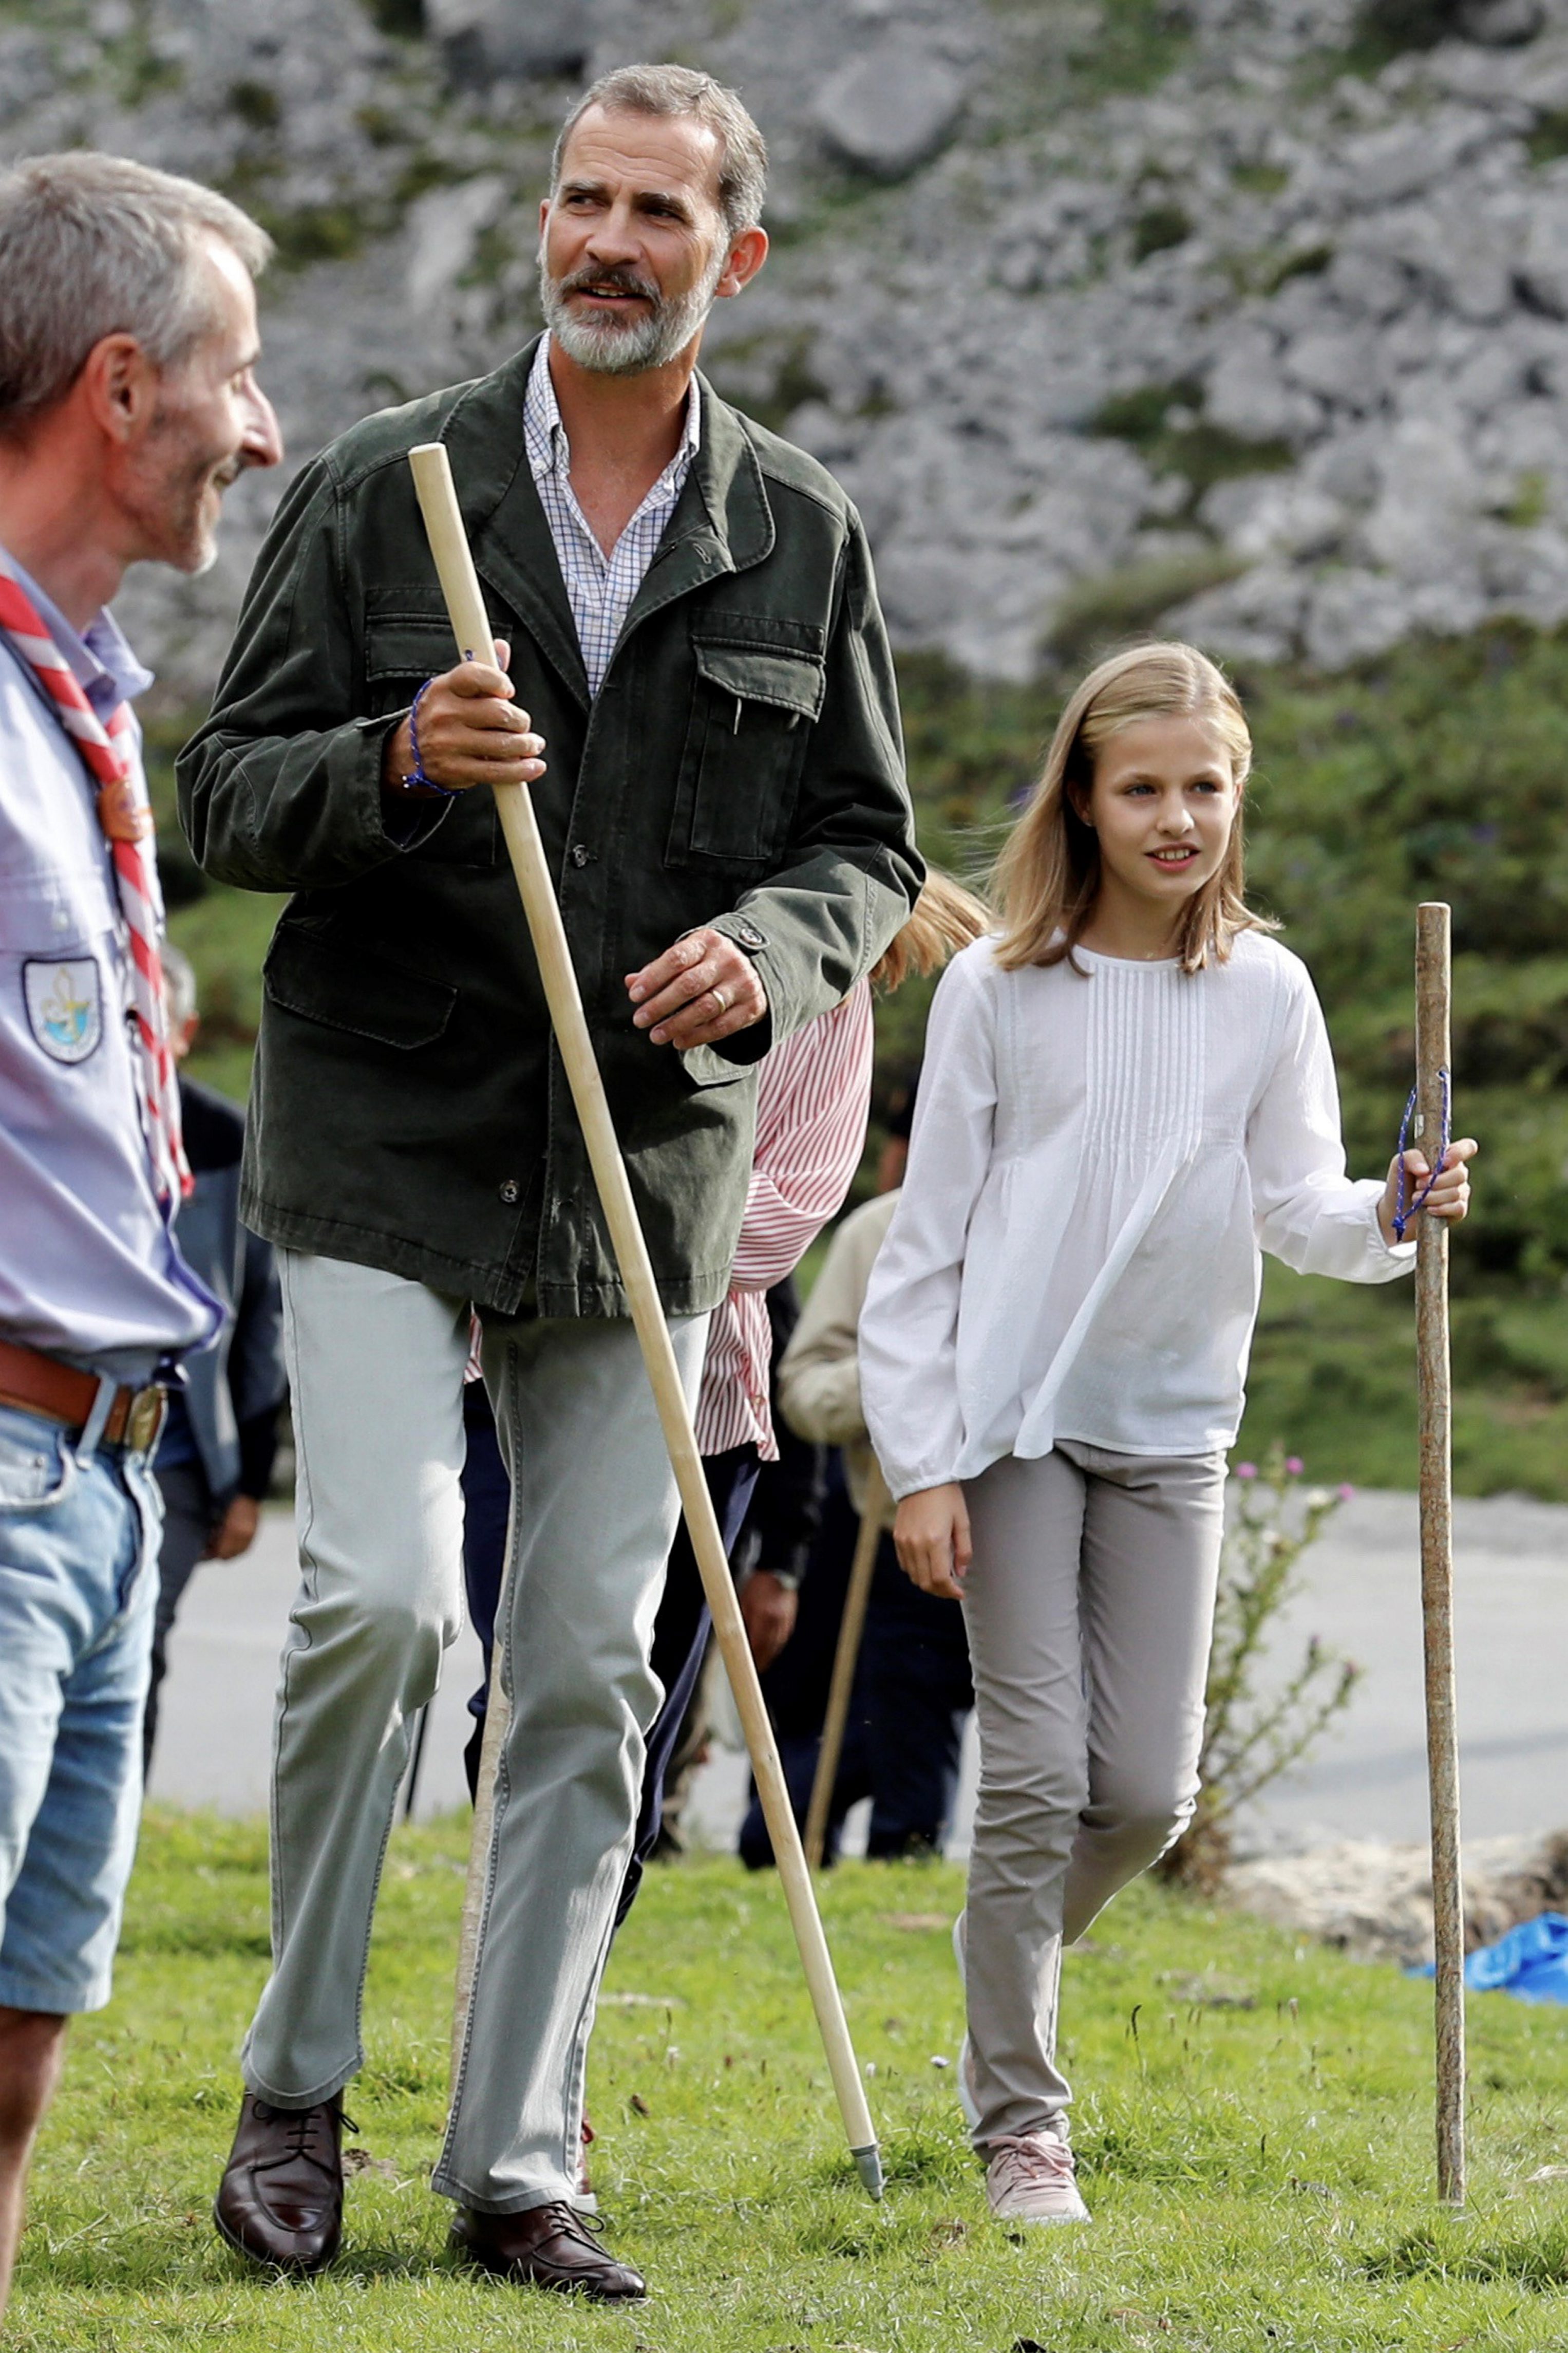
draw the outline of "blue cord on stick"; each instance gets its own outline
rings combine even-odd
[[[1441,1097],[1441,1131],[1439,1149],[1426,1183],[1414,1201],[1406,1208],[1406,1176],[1405,1158],[1410,1125],[1416,1107],[1417,1090],[1413,1086],[1406,1103],[1398,1140],[1398,1205],[1392,1222],[1396,1240],[1403,1243],[1407,1224],[1424,1207],[1443,1167],[1450,1140],[1451,1103],[1449,1071],[1446,1066],[1438,1071]]]

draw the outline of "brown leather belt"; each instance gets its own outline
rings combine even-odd
[[[45,1354],[0,1341],[0,1403],[38,1413],[65,1425],[73,1436],[79,1435],[91,1417],[100,1384],[96,1377],[75,1369]],[[152,1452],[161,1433],[166,1409],[167,1388],[155,1384],[138,1388],[118,1388],[101,1434],[103,1442],[126,1445],[140,1452]]]

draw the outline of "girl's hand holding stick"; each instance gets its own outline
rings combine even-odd
[[[1469,1187],[1467,1164],[1479,1150],[1476,1139],[1465,1138],[1451,1142],[1444,1154],[1441,1172],[1433,1179],[1428,1161],[1419,1149],[1408,1149],[1391,1162],[1386,1187],[1378,1207],[1378,1222],[1384,1239],[1392,1249],[1402,1238],[1397,1226],[1401,1219],[1407,1226],[1418,1215],[1428,1215],[1449,1225],[1463,1221],[1469,1207]]]

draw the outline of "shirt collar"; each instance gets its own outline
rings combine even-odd
[[[570,447],[549,369],[550,336],[542,336],[530,374],[525,396],[524,421],[531,470],[536,482],[553,471],[566,476],[570,463]],[[678,450],[660,479],[660,484],[689,464],[701,445],[701,416],[698,385],[694,380],[689,390],[684,424]],[[655,498],[660,485],[657,485],[649,499]]]
[[[37,612],[54,643],[100,717],[121,702],[128,702],[145,691],[153,682],[153,675],[139,660],[107,607],[100,608],[81,632],[77,630],[49,596],[7,549],[7,557],[18,582]]]

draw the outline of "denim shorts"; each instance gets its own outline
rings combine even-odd
[[[110,1999],[111,1965],[135,1843],[141,1798],[142,1724],[157,1590],[161,1501],[146,1456],[115,1446],[79,1455],[63,1426],[19,1409],[0,1405],[0,2005],[60,2014],[100,2009]]]

